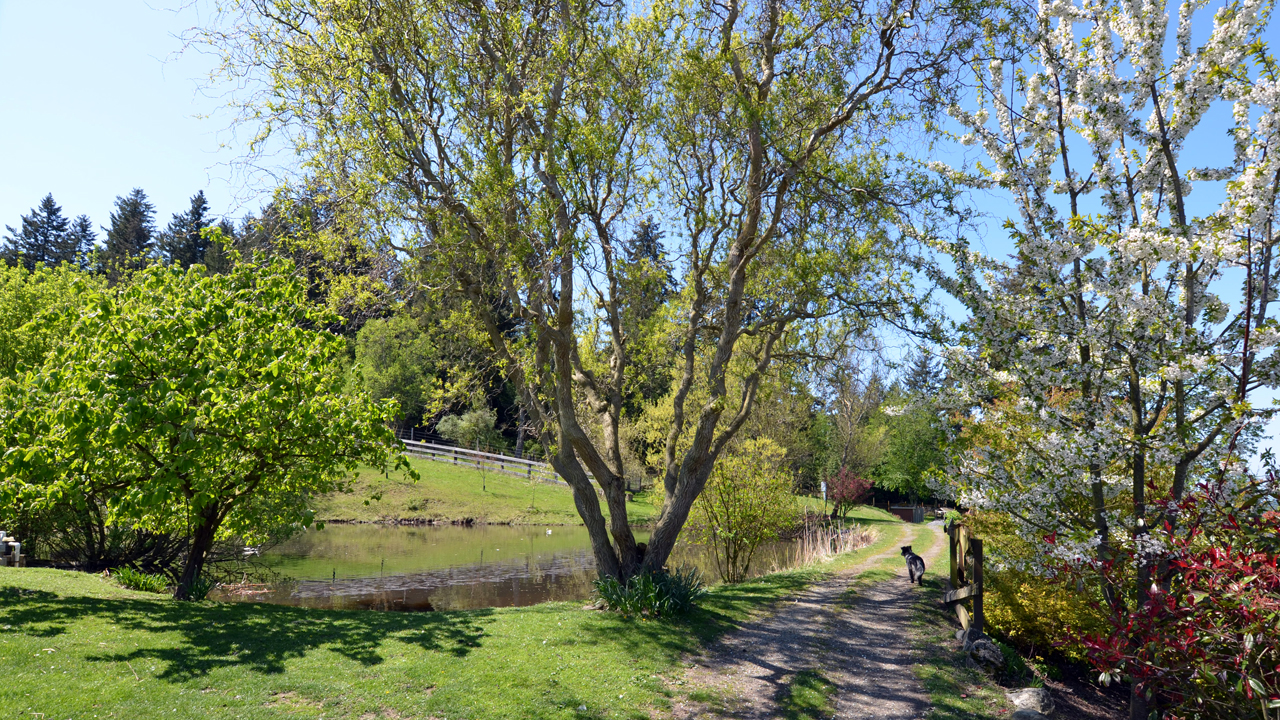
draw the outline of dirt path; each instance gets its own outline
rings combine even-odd
[[[779,717],[778,705],[797,671],[816,670],[835,686],[837,718],[905,719],[922,717],[928,707],[928,698],[912,671],[911,612],[912,595],[906,577],[905,562],[898,566],[898,577],[862,587],[850,603],[846,591],[858,581],[858,575],[899,552],[898,545],[911,544],[923,554],[929,569],[925,578],[939,578],[936,562],[946,544],[940,527],[926,525],[890,525],[901,534],[891,548],[785,602],[776,614],[750,623],[715,645],[689,669],[684,682],[693,690],[673,708],[673,717],[683,719],[728,717],[755,720]]]

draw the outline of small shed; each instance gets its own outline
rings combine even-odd
[[[917,506],[890,506],[890,512],[906,522],[919,523],[924,521],[925,510],[923,506],[915,505]]]

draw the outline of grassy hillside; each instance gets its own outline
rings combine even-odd
[[[352,492],[329,495],[318,504],[317,517],[326,521],[339,520],[368,522],[404,519],[451,521],[469,518],[490,523],[564,525],[582,523],[573,504],[572,492],[567,485],[530,481],[514,476],[491,471],[482,475],[478,470],[425,459],[411,458],[410,463],[422,477],[416,484],[403,473],[392,473],[386,477],[371,469],[362,469],[355,480]],[[637,523],[647,522],[657,510],[643,495],[628,505],[628,515]]]
[[[550,603],[526,608],[420,613],[317,610],[251,603],[179,603],[160,596],[123,590],[99,576],[57,570],[0,568],[0,666],[5,667],[5,682],[0,684],[0,719],[43,717],[218,720],[234,718],[515,718],[581,720],[588,718],[650,718],[670,708],[671,686],[683,673],[682,659],[773,602],[899,539],[903,526],[884,523],[877,545],[822,567],[779,573],[738,585],[716,587],[696,611],[678,621],[643,621],[579,609],[581,603]]]
[[[578,525],[581,521],[574,506],[571,491],[566,485],[527,481],[518,477],[490,471],[482,477],[479,471],[442,462],[411,458],[410,462],[422,478],[416,483],[402,473],[393,473],[386,477],[371,469],[362,469],[358,474],[351,493],[338,493],[325,497],[318,503],[317,518],[326,521],[374,522],[405,519],[433,520],[443,522],[469,518],[495,524]],[[657,515],[656,498],[650,493],[641,493],[628,507],[629,516],[634,524],[646,524]],[[849,512],[848,519],[861,522],[897,521],[889,512],[861,507]],[[797,509],[808,507],[812,512],[823,512],[823,502],[817,498],[797,497]]]

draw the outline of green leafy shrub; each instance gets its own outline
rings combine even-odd
[[[629,616],[666,617],[687,612],[707,591],[700,575],[696,569],[690,568],[662,574],[642,573],[625,582],[610,576],[595,581],[595,588],[608,609]]]
[[[702,492],[692,506],[687,528],[688,538],[710,548],[721,578],[731,584],[747,579],[755,552],[763,544],[774,541],[797,523],[791,476],[784,466],[786,450],[770,438],[757,438],[744,441],[717,462]]]
[[[208,594],[216,585],[214,581],[205,576],[198,576],[191,581],[185,594],[185,599],[192,601],[197,601],[204,600]]]
[[[1004,665],[1000,672],[1000,679],[1007,683],[1016,683],[1020,684],[1029,683],[1035,686],[1040,686],[1044,684],[1036,678],[1031,668],[1019,652],[1011,646],[999,640],[994,640],[1004,659]]]
[[[1085,659],[1084,636],[1104,632],[1108,627],[1106,615],[1100,608],[1101,590],[1093,585],[1082,586],[1054,580],[1023,569],[1031,564],[1038,550],[1018,536],[1008,518],[992,513],[972,513],[964,518],[976,535],[984,539],[988,562],[984,587],[984,613],[989,632],[1013,646],[1031,659],[1059,656],[1078,663]]]
[[[145,573],[126,567],[115,569],[112,576],[118,583],[127,588],[140,591],[156,593],[166,593],[169,582],[167,578],[162,575]]]

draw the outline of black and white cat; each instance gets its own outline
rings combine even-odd
[[[909,576],[909,582],[923,584],[923,577],[926,567],[922,558],[913,552],[911,546],[901,546],[901,553],[905,557]]]

